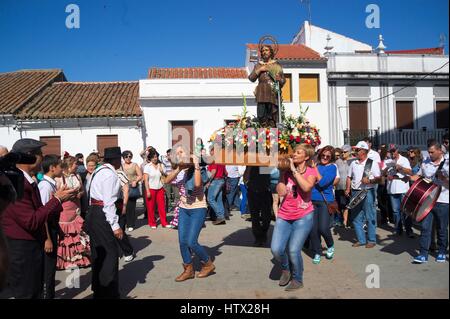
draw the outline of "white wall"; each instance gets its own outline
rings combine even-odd
[[[171,125],[171,121],[194,121],[194,140],[200,136],[206,146],[210,146],[207,142],[213,133],[225,125],[225,120],[230,120],[235,119],[235,115],[242,114],[242,100],[238,99],[233,101],[225,100],[220,101],[216,100],[212,104],[210,101],[188,100],[156,101],[147,100],[141,101],[141,106],[144,114],[147,132],[147,145],[153,146],[161,153],[172,147]],[[256,106],[253,99],[247,99],[248,110],[250,114],[256,115]]]
[[[9,151],[10,150],[15,142],[19,139],[20,139],[20,135],[18,131],[14,130],[13,131],[13,126],[9,126],[1,125],[0,128],[0,145],[7,147]]]
[[[82,153],[86,156],[93,151],[97,149],[97,135],[118,135],[118,143],[122,150],[131,150],[133,153],[136,160],[140,162],[139,153],[144,147],[140,129],[131,127],[127,127],[123,128],[74,128],[64,129],[60,128],[55,130],[49,129],[34,129],[22,131],[22,138],[32,138],[37,140],[41,137],[46,136],[61,136],[61,153],[68,151],[71,155],[75,155],[77,153]],[[11,147],[20,137],[19,133],[9,135],[7,141],[6,146]],[[0,131],[2,134],[2,144],[3,142],[3,133],[5,129],[4,127],[0,127]]]
[[[332,52],[344,52],[367,51],[371,51],[372,47],[369,45],[358,41],[337,33],[312,25],[310,25],[308,21],[305,21],[303,26],[301,30],[293,40],[292,44],[303,44],[309,47],[322,55],[326,52],[324,48],[327,44],[327,35],[330,35],[331,39],[329,44],[333,47]]]
[[[319,74],[319,78],[320,102],[315,103],[309,102],[302,102],[301,104],[304,112],[309,105],[309,109],[306,115],[307,118],[311,123],[316,125],[319,129],[319,133],[322,139],[321,147],[330,143],[330,136],[331,132],[329,128],[328,105],[328,82],[325,68],[292,68],[284,67],[284,74],[292,74],[292,103],[284,103],[286,112],[286,114],[299,115],[300,112],[299,74]]]

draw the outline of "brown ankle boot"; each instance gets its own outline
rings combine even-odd
[[[195,278],[195,273],[192,262],[191,264],[183,264],[184,269],[183,273],[178,276],[175,280],[177,282],[181,282],[186,280]]]
[[[210,275],[215,269],[215,267],[213,263],[212,262],[211,258],[209,258],[208,262],[204,263],[202,261],[202,266],[201,271],[197,274],[197,278],[204,278]]]

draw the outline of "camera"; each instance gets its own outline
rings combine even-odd
[[[34,155],[25,154],[21,153],[11,152],[6,155],[0,158],[0,176],[1,180],[0,187],[0,199],[7,203],[11,203],[21,199],[23,196],[23,187],[24,177],[23,172],[16,168],[16,164],[31,164],[35,163],[36,159]],[[5,176],[8,180],[4,180]]]

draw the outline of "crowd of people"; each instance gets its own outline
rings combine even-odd
[[[4,296],[18,298],[55,298],[55,271],[79,267],[92,267],[92,288],[95,298],[119,298],[118,262],[121,257],[128,263],[136,257],[128,236],[137,226],[137,202],[142,200],[149,229],[153,230],[160,226],[178,232],[183,271],[175,280],[179,282],[194,278],[205,278],[215,272],[215,264],[197,238],[209,219],[214,227],[226,224],[235,209],[239,211],[242,218],[250,222],[256,247],[268,246],[268,233],[272,220],[275,224],[270,244],[273,256],[280,263],[282,271],[279,283],[287,291],[303,288],[303,269],[302,248],[310,249],[313,264],[319,264],[322,258],[332,259],[336,252],[331,228],[338,227],[354,233],[356,240],[351,246],[370,248],[377,246],[377,226],[391,223],[394,235],[415,238],[413,227],[415,222],[420,227],[419,254],[413,258],[413,263],[426,263],[431,250],[437,250],[436,261],[445,263],[448,245],[448,209],[449,197],[448,134],[440,141],[428,140],[428,157],[424,158],[420,149],[411,146],[404,153],[396,144],[382,145],[374,151],[370,138],[365,139],[352,146],[335,147],[328,145],[317,150],[307,144],[297,145],[289,159],[289,169],[236,166],[210,163],[204,158],[214,155],[212,148],[208,153],[201,139],[196,140],[193,157],[186,148],[180,146],[161,155],[151,145],[141,152],[142,163],[133,162],[133,154],[130,150],[121,151],[120,147],[106,148],[102,157],[94,151],[84,159],[84,154],[42,155],[44,143],[31,139],[21,139],[14,144],[12,151],[36,156],[34,164],[16,164],[24,176],[24,190],[23,197],[7,207],[1,219],[2,230],[5,237],[9,255],[9,265]],[[411,215],[402,211],[401,204],[411,185],[420,178],[428,178],[441,187],[439,198],[430,213],[418,224]],[[200,259],[202,266],[196,277],[192,259],[195,254]],[[192,157],[193,162],[188,165],[178,160]],[[8,151],[3,148],[1,157]],[[325,242],[325,254],[322,246]]]

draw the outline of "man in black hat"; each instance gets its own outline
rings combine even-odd
[[[116,213],[116,203],[120,188],[120,183],[116,171],[121,165],[121,151],[120,147],[112,147],[104,149],[104,164],[97,168],[94,172],[87,186],[88,192],[89,207],[85,222],[85,229],[90,236],[92,256],[92,288],[95,299],[115,299],[120,297],[118,283],[119,285],[118,270],[119,252],[116,238],[121,240],[123,236],[123,232],[119,224],[119,217]]]
[[[16,164],[17,168],[21,170],[24,176],[23,181],[24,186],[23,197],[7,207],[2,217],[1,224],[7,243],[9,254],[9,268],[7,280],[6,297],[23,298],[40,298],[42,294],[43,282],[44,244],[46,238],[45,223],[51,217],[59,218],[59,214],[62,210],[62,202],[72,199],[76,194],[76,190],[58,189],[46,205],[42,204],[37,183],[30,177],[40,170],[42,159],[42,147],[47,144],[28,138],[19,140],[13,145],[12,152],[36,156],[35,164]]]

